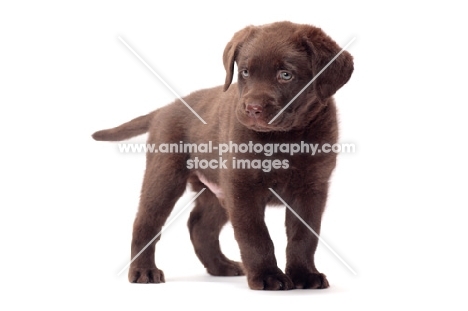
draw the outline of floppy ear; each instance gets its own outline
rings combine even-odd
[[[255,26],[249,26],[235,33],[233,37],[230,42],[226,46],[223,55],[223,61],[226,72],[226,75],[224,87],[224,92],[228,89],[232,81],[233,77],[234,63],[236,60],[238,52],[247,39],[253,32]]]
[[[322,101],[330,97],[349,80],[353,71],[353,59],[350,53],[346,51],[343,51],[317,78],[313,83],[314,90],[319,100]],[[307,44],[311,52],[312,69],[314,78],[342,49],[336,43],[319,28],[314,28],[309,30],[307,36]]]

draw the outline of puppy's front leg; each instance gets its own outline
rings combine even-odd
[[[235,237],[239,245],[242,259],[247,276],[248,284],[251,289],[263,290],[288,290],[294,288],[294,285],[289,277],[278,268],[274,252],[274,245],[269,235],[268,230],[264,221],[264,216],[266,204],[265,197],[270,194],[266,192],[263,186],[259,189],[250,184],[232,184],[226,197],[225,205],[227,207],[234,230]]]
[[[324,274],[318,272],[315,266],[314,259],[314,254],[318,243],[318,239],[312,231],[306,226],[288,209],[286,209],[286,223],[288,242],[286,253],[287,257],[286,274],[294,281],[295,288],[314,289],[322,289],[330,286]],[[290,206],[310,227],[316,234],[320,234],[321,220],[326,201],[328,188],[328,182],[320,184],[316,184],[303,195],[297,196],[293,202],[289,202]]]

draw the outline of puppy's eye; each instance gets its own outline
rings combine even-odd
[[[279,79],[283,80],[288,81],[292,79],[292,74],[290,72],[284,71],[280,71],[279,74]]]
[[[243,70],[242,69],[241,74],[244,78],[248,78],[249,76],[249,71],[247,70]]]

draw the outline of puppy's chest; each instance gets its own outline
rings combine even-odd
[[[286,157],[281,159],[282,167],[277,169],[272,170],[269,172],[259,172],[264,185],[270,187],[286,186],[288,185],[307,182],[310,168],[307,164],[302,161],[296,161],[290,158]]]
[[[305,154],[301,155],[276,154],[271,156],[267,156],[264,154],[258,154],[253,157],[249,158],[250,169],[244,171],[239,165],[235,170],[231,171],[232,176],[242,175],[242,180],[253,183],[252,185],[260,183],[265,187],[287,186],[291,184],[308,183],[311,178],[316,174],[312,173],[320,170],[320,162],[317,162],[317,156],[315,158]]]
[[[225,185],[232,186],[231,182],[242,180],[242,184],[250,184],[253,188],[257,187],[261,184],[264,187],[283,187],[289,185],[296,185],[300,183],[306,183],[310,176],[309,172],[311,168],[304,159],[300,161],[294,157],[285,156],[281,157],[275,157],[261,156],[244,159],[239,155],[236,157],[231,157],[226,160],[228,165],[228,169],[218,169],[216,174],[213,175],[214,171],[210,170],[199,170],[193,171],[199,180],[214,194],[219,198],[223,198],[226,190],[220,185],[217,178],[213,178],[214,175],[224,175]]]

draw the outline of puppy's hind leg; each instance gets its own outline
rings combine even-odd
[[[154,255],[155,255],[155,244],[160,239],[160,235],[142,252],[141,252],[152,239],[159,234],[164,224],[171,212],[175,204],[185,190],[188,177],[188,171],[184,165],[186,155],[176,154],[165,155],[161,154],[148,154],[146,170],[142,188],[139,209],[134,223],[131,250],[131,256],[133,261],[130,266],[128,277],[130,282],[135,283],[160,283],[165,281],[163,272],[156,267]]]
[[[208,273],[215,276],[237,276],[244,275],[242,264],[228,259],[221,251],[219,241],[219,235],[222,228],[228,221],[227,213],[220,203],[217,197],[211,191],[207,189],[197,198],[195,207],[192,211],[188,223],[190,236],[196,254],[207,270]],[[197,180],[191,181],[193,189],[198,192],[205,186]]]

